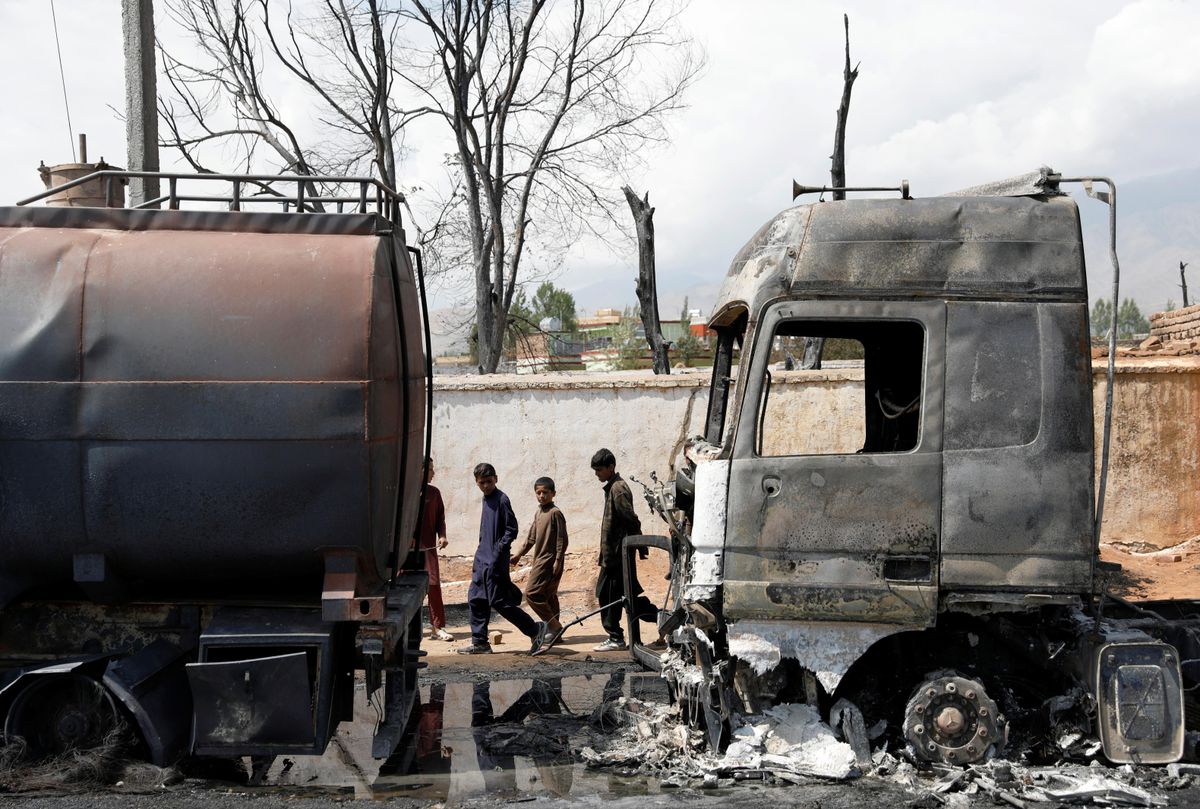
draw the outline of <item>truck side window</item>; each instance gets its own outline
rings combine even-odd
[[[920,435],[925,337],[924,329],[918,322],[890,320],[790,320],[780,323],[771,339],[773,348],[801,347],[805,337],[822,337],[827,341],[823,371],[783,371],[780,365],[770,372],[771,384],[764,379],[759,407],[759,432],[756,443],[762,456],[780,456],[904,452],[916,449]],[[844,360],[830,360],[833,347]],[[844,369],[850,369],[851,379],[843,378]],[[853,371],[862,368],[861,380]]]

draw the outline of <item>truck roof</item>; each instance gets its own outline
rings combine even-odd
[[[1035,195],[1007,196],[1005,190],[986,195],[951,195],[920,199],[857,199],[804,204],[786,209],[763,226],[735,257],[719,294],[710,324],[725,325],[747,310],[753,319],[767,302],[779,298],[950,298],[1005,301],[1025,300],[1087,302],[1083,249],[1078,210],[1072,198],[1037,187]]]

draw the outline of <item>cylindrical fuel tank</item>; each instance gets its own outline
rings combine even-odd
[[[418,297],[399,228],[374,215],[0,208],[0,606],[28,592],[69,589],[76,580],[132,599],[145,595],[207,599],[320,598],[324,552],[341,547],[358,553],[361,582],[386,579],[394,535],[411,536],[419,493],[424,415],[424,367]]]

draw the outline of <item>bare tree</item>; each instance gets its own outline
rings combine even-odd
[[[198,49],[186,61],[160,48],[169,94],[159,99],[165,133],[162,145],[177,150],[196,171],[209,171],[210,159],[228,163],[230,150],[241,170],[252,171],[265,159],[273,169],[301,174],[375,174],[386,186],[397,187],[398,137],[404,125],[423,112],[405,113],[393,105],[391,62],[401,18],[376,0],[320,0],[301,18],[289,3],[281,16],[277,0],[167,0],[166,16]],[[288,121],[271,98],[264,81],[269,69],[281,69],[311,96],[318,114],[318,134],[303,141],[296,121]]]
[[[669,344],[663,339],[657,296],[653,215],[654,209],[649,203],[649,193],[642,199],[627,185],[622,190],[626,198],[635,223],[638,249],[639,269],[636,291],[645,335],[653,355],[653,369],[655,374],[670,374],[670,365],[668,351]]]
[[[848,14],[844,14],[845,42],[845,58],[843,76],[843,90],[836,117],[833,152],[831,156],[831,185],[834,189],[846,187],[845,152],[846,128],[853,85],[858,76],[859,65],[851,66]],[[824,338],[806,338],[804,348],[804,354],[801,367],[808,370],[821,369],[821,357],[825,342]],[[845,191],[833,190],[832,195],[834,200],[843,200],[847,197]]]
[[[462,249],[453,237],[465,235],[473,274],[480,373],[494,373],[501,357],[508,318],[528,250],[535,244],[547,251],[560,250],[590,230],[598,232],[613,221],[620,198],[604,180],[630,171],[646,146],[667,140],[663,119],[682,106],[683,93],[699,73],[700,62],[690,42],[676,32],[678,9],[664,0],[580,0],[550,9],[544,0],[517,3],[488,0],[414,0],[401,11],[413,24],[410,43],[395,63],[397,78],[448,126],[454,140],[453,168],[460,182],[447,218],[458,224],[444,228],[448,250]]]
[[[846,128],[853,85],[858,76],[859,65],[851,66],[848,14],[844,14],[845,42],[845,58],[843,76],[843,91],[837,111],[833,152],[831,156],[831,186],[835,188],[846,188],[845,151]],[[842,200],[846,198],[844,191],[832,191],[834,200]]]

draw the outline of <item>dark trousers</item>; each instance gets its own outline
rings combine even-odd
[[[610,639],[623,643],[625,639],[624,620],[625,606],[623,602],[614,604],[611,602],[619,602],[625,594],[622,567],[619,563],[613,566],[601,566],[596,586],[596,596],[600,605],[613,605],[602,609],[600,613],[602,626]],[[634,572],[632,579],[633,609],[634,615],[640,620],[654,622],[657,618],[657,609],[643,594],[643,590]]]
[[[522,609],[506,599],[498,599],[494,602],[484,598],[471,598],[468,603],[473,643],[484,644],[489,643],[488,632],[490,617],[493,610],[512,624],[526,637],[533,638],[537,635],[537,622]]]

